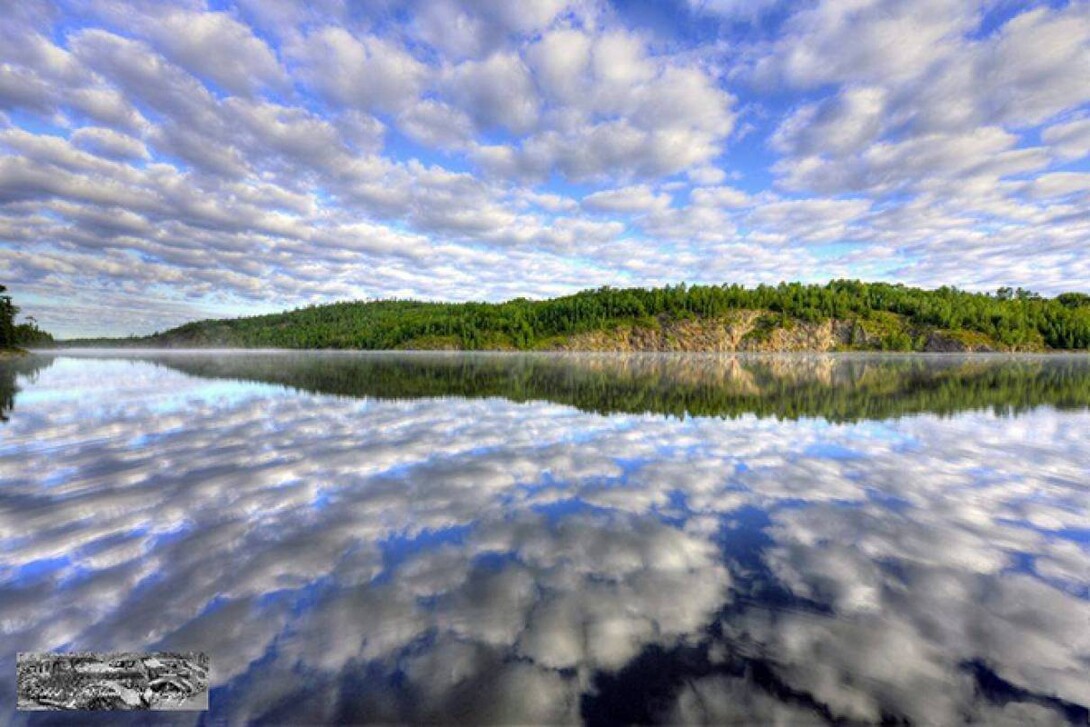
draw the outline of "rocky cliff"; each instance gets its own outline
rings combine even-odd
[[[922,342],[922,350],[929,352],[985,352],[1006,350],[980,334],[968,336],[961,333],[912,329],[894,315],[882,320],[877,325],[872,321],[827,320],[813,323],[786,318],[766,311],[743,310],[726,317],[706,319],[675,319],[663,316],[652,325],[621,325],[613,328],[577,334],[548,346],[548,350],[577,351],[655,352],[825,352],[843,350],[907,349],[902,343]]]
[[[657,327],[641,326],[621,326],[611,329],[578,334],[555,346],[555,350],[635,352],[639,351],[688,352],[774,351],[831,351],[851,344],[852,325],[841,321],[828,321],[817,323],[790,321],[782,326],[777,316],[757,311],[739,311],[726,318],[681,320],[661,318]]]

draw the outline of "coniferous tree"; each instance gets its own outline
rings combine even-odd
[[[15,316],[19,309],[13,304],[11,296],[5,294],[7,289],[4,285],[0,284],[0,349],[15,347]]]

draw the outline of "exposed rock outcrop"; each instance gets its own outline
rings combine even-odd
[[[577,334],[556,346],[556,350],[578,351],[659,352],[719,352],[750,351],[754,352],[805,351],[824,352],[843,347],[853,342],[864,343],[859,327],[845,321],[829,320],[819,323],[810,323],[792,320],[785,325],[770,322],[778,316],[758,311],[737,311],[729,317],[709,319],[681,319],[660,318],[658,327],[620,326],[613,329]]]

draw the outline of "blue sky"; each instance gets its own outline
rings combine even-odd
[[[585,0],[385,0],[365,3],[259,0],[175,2],[19,2],[0,21],[0,278],[27,312],[59,336],[146,333],[198,318],[258,313],[335,300],[398,297],[457,300],[552,296],[588,287],[856,278],[985,290],[1013,284],[1049,294],[1090,287],[1090,2],[967,2],[963,0],[672,0],[668,2]]]

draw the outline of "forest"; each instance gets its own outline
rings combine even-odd
[[[53,343],[53,337],[38,327],[36,322],[33,318],[29,318],[23,323],[16,323],[16,319],[19,309],[13,302],[12,297],[8,295],[6,286],[0,284],[0,350],[16,349],[24,346],[49,345]]]
[[[442,303],[407,300],[356,301],[305,307],[282,313],[234,319],[198,321],[145,337],[72,341],[68,344],[185,347],[246,347],[366,349],[546,350],[560,348],[573,336],[618,328],[655,330],[672,321],[728,319],[740,310],[761,312],[745,337],[756,348],[775,331],[832,321],[844,322],[850,332],[836,350],[930,351],[938,333],[959,345],[954,350],[1045,351],[1090,349],[1090,295],[1072,292],[1050,298],[1022,289],[1001,288],[993,293],[975,293],[948,287],[929,290],[894,284],[836,280],[824,285],[793,283],[747,287],[739,285],[676,285],[653,289],[605,287],[547,300],[519,298],[500,303]]]

